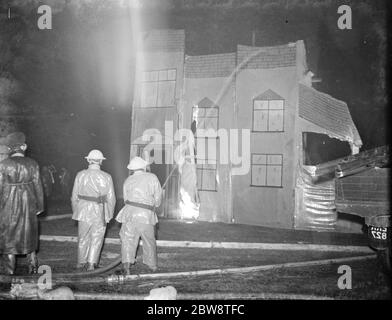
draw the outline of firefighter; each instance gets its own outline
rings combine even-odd
[[[60,170],[59,176],[59,180],[61,191],[61,195],[63,200],[68,198],[70,194],[70,175],[67,169],[63,167]]]
[[[72,219],[78,220],[78,259],[77,268],[89,271],[93,270],[97,267],[103,243],[107,223],[112,219],[116,201],[112,179],[111,175],[101,170],[100,168],[102,161],[106,159],[100,150],[93,150],[85,157],[89,165],[87,169],[81,171],[76,175],[71,198],[73,213]]]
[[[156,242],[154,228],[158,220],[156,213],[156,208],[160,206],[162,191],[160,183],[156,175],[145,171],[149,163],[140,157],[134,157],[126,167],[134,173],[125,180],[123,188],[123,193],[125,205],[119,213],[116,219],[122,226],[120,231],[122,262],[122,272],[127,275],[130,274],[130,266],[135,263],[136,253],[140,237],[143,242],[143,263],[153,271],[157,271],[157,263]]]
[[[54,173],[51,167],[46,165],[42,167],[41,174],[41,178],[43,186],[45,198],[46,198],[46,203],[52,195],[53,188],[55,183],[54,177]]]
[[[44,211],[44,202],[43,191],[39,167],[36,161],[28,157],[25,157],[25,152],[27,148],[25,141],[25,135],[21,132],[16,132],[8,135],[6,140],[10,153],[10,157],[0,162],[0,253],[5,259],[5,270],[7,274],[14,274],[16,262],[16,255],[27,255],[29,266],[29,273],[37,273],[38,269],[38,262],[36,251],[38,248],[38,222],[37,215]]]

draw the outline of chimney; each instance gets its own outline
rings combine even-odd
[[[305,76],[302,82],[304,82],[302,83],[309,87],[312,87],[312,79],[314,75],[313,72],[309,71],[305,74]]]

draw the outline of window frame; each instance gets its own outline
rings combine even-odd
[[[198,179],[199,175],[199,171],[200,173],[201,178],[200,185],[200,189],[198,182],[197,185],[198,191],[211,192],[218,192],[218,185],[217,181],[216,176],[218,172],[218,165],[217,160],[215,160],[215,164],[208,163],[209,159],[203,159],[206,163],[200,164],[202,163],[198,163],[199,158],[196,157],[196,176]],[[214,189],[208,189],[204,188],[203,183],[203,173],[206,171],[212,171],[214,174],[214,180],[213,178],[214,184]],[[206,168],[203,166],[211,166],[212,164],[215,168]],[[207,139],[209,138],[204,138]]]
[[[253,102],[252,109],[252,133],[266,132],[273,133],[280,133],[284,132],[285,126],[285,99],[264,99],[254,98],[252,104]],[[264,101],[268,102],[268,108],[266,109],[258,109],[259,111],[262,110],[267,110],[267,130],[256,130],[255,127],[255,102],[258,101]],[[282,111],[282,130],[272,130],[274,131],[269,130],[270,110],[277,110]],[[282,109],[270,109],[270,102],[272,101],[282,101],[283,105]]]
[[[219,106],[213,105],[215,106],[205,107],[193,106],[192,109],[192,115],[194,114],[196,108],[197,109],[204,109],[205,111],[205,112],[210,109],[213,109],[217,110],[217,115],[215,116],[203,116],[199,118],[208,119],[212,119],[216,118],[217,122],[216,120],[217,128],[215,129],[214,127],[214,130],[218,131],[219,127],[219,117],[220,115],[219,110]],[[196,125],[196,132],[197,134],[198,125]],[[201,129],[207,130],[209,129],[202,128]],[[192,116],[192,121],[194,120]],[[194,136],[197,137],[197,136],[198,135]]]
[[[156,108],[172,108],[176,107],[176,102],[177,82],[177,78],[178,72],[177,68],[167,68],[165,69],[157,69],[145,70],[141,71],[140,90],[140,95],[139,108],[147,108],[151,109]],[[159,94],[159,90],[161,81],[162,82],[174,82],[174,88],[173,105],[163,106],[158,106]],[[157,92],[155,102],[155,106],[142,105],[142,89],[143,83],[156,83],[157,85]],[[159,80],[159,73],[163,71],[167,71],[167,79],[169,71],[173,71],[174,70],[175,72],[175,79],[173,80]],[[145,74],[150,72],[157,72],[157,80],[144,80],[144,78]]]
[[[216,158],[215,161],[214,168],[204,168],[204,166],[212,165],[207,162],[211,160],[207,158],[201,159],[208,163],[202,164],[198,163],[199,158],[197,154],[197,149],[195,153],[196,166],[196,170],[197,178],[199,175],[199,171],[201,171],[201,177],[200,188],[198,187],[198,191],[218,192],[218,184],[215,176],[219,173],[218,168],[218,162]],[[219,129],[219,119],[220,113],[219,106],[215,105],[207,107],[193,106],[192,111],[192,115],[195,114],[195,109],[204,109],[204,115],[208,110],[212,109],[216,110],[216,116],[203,116],[199,118],[205,119],[216,118],[216,128],[213,128],[217,133]],[[205,189],[203,186],[203,171],[214,171],[214,183],[215,189]],[[208,152],[208,145],[209,139],[214,139],[217,146],[216,152],[216,156],[218,159],[219,149],[218,151],[219,141],[219,136],[213,137],[203,137],[197,136],[197,129],[209,130],[204,128],[198,128],[198,123],[196,126],[195,143],[195,147],[197,147],[197,139],[204,139],[205,141],[204,145]],[[192,122],[194,120],[192,116]]]
[[[284,159],[283,154],[279,154],[261,153],[251,153],[251,166],[250,164],[251,170],[251,177],[250,186],[252,187],[273,188],[283,188],[283,179]],[[278,166],[280,165],[273,164],[268,164],[268,156],[280,156],[281,158],[281,164],[280,164],[281,169],[280,182],[280,186],[274,185],[268,185],[267,183],[268,171],[268,167],[271,166]],[[253,184],[252,178],[253,176],[253,170],[254,166],[265,166],[266,170],[265,171],[265,185],[257,185]],[[266,164],[255,164],[253,158],[254,155],[262,155],[266,156]]]

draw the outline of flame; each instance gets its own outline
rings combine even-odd
[[[180,197],[181,199],[179,204],[181,219],[197,219],[199,216],[199,207],[200,205],[193,202],[189,194],[182,187],[180,190]]]

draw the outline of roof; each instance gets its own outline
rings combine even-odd
[[[195,56],[186,56],[185,61],[185,78],[207,78],[224,77],[228,77],[234,71],[235,67],[235,53],[226,53],[224,54],[218,54]]]
[[[185,48],[185,34],[184,30],[166,29],[156,29],[148,31],[142,33],[142,45],[143,51],[150,51],[179,52],[183,52]]]
[[[215,103],[208,98],[206,97],[204,98],[196,105],[200,108],[209,108],[216,107]]]
[[[268,90],[261,94],[255,98],[253,99],[256,100],[285,100],[285,99],[270,89],[268,89]]]
[[[347,105],[345,102],[338,100],[327,94],[320,92],[315,89],[300,83],[299,86],[299,116],[329,131],[332,135],[341,140],[348,141],[355,144],[358,147],[362,145],[362,142],[356,127],[353,121]]]
[[[274,68],[296,66],[296,43],[291,43],[289,44],[271,47],[258,47],[239,45],[237,47],[237,65],[243,69],[267,69]]]

